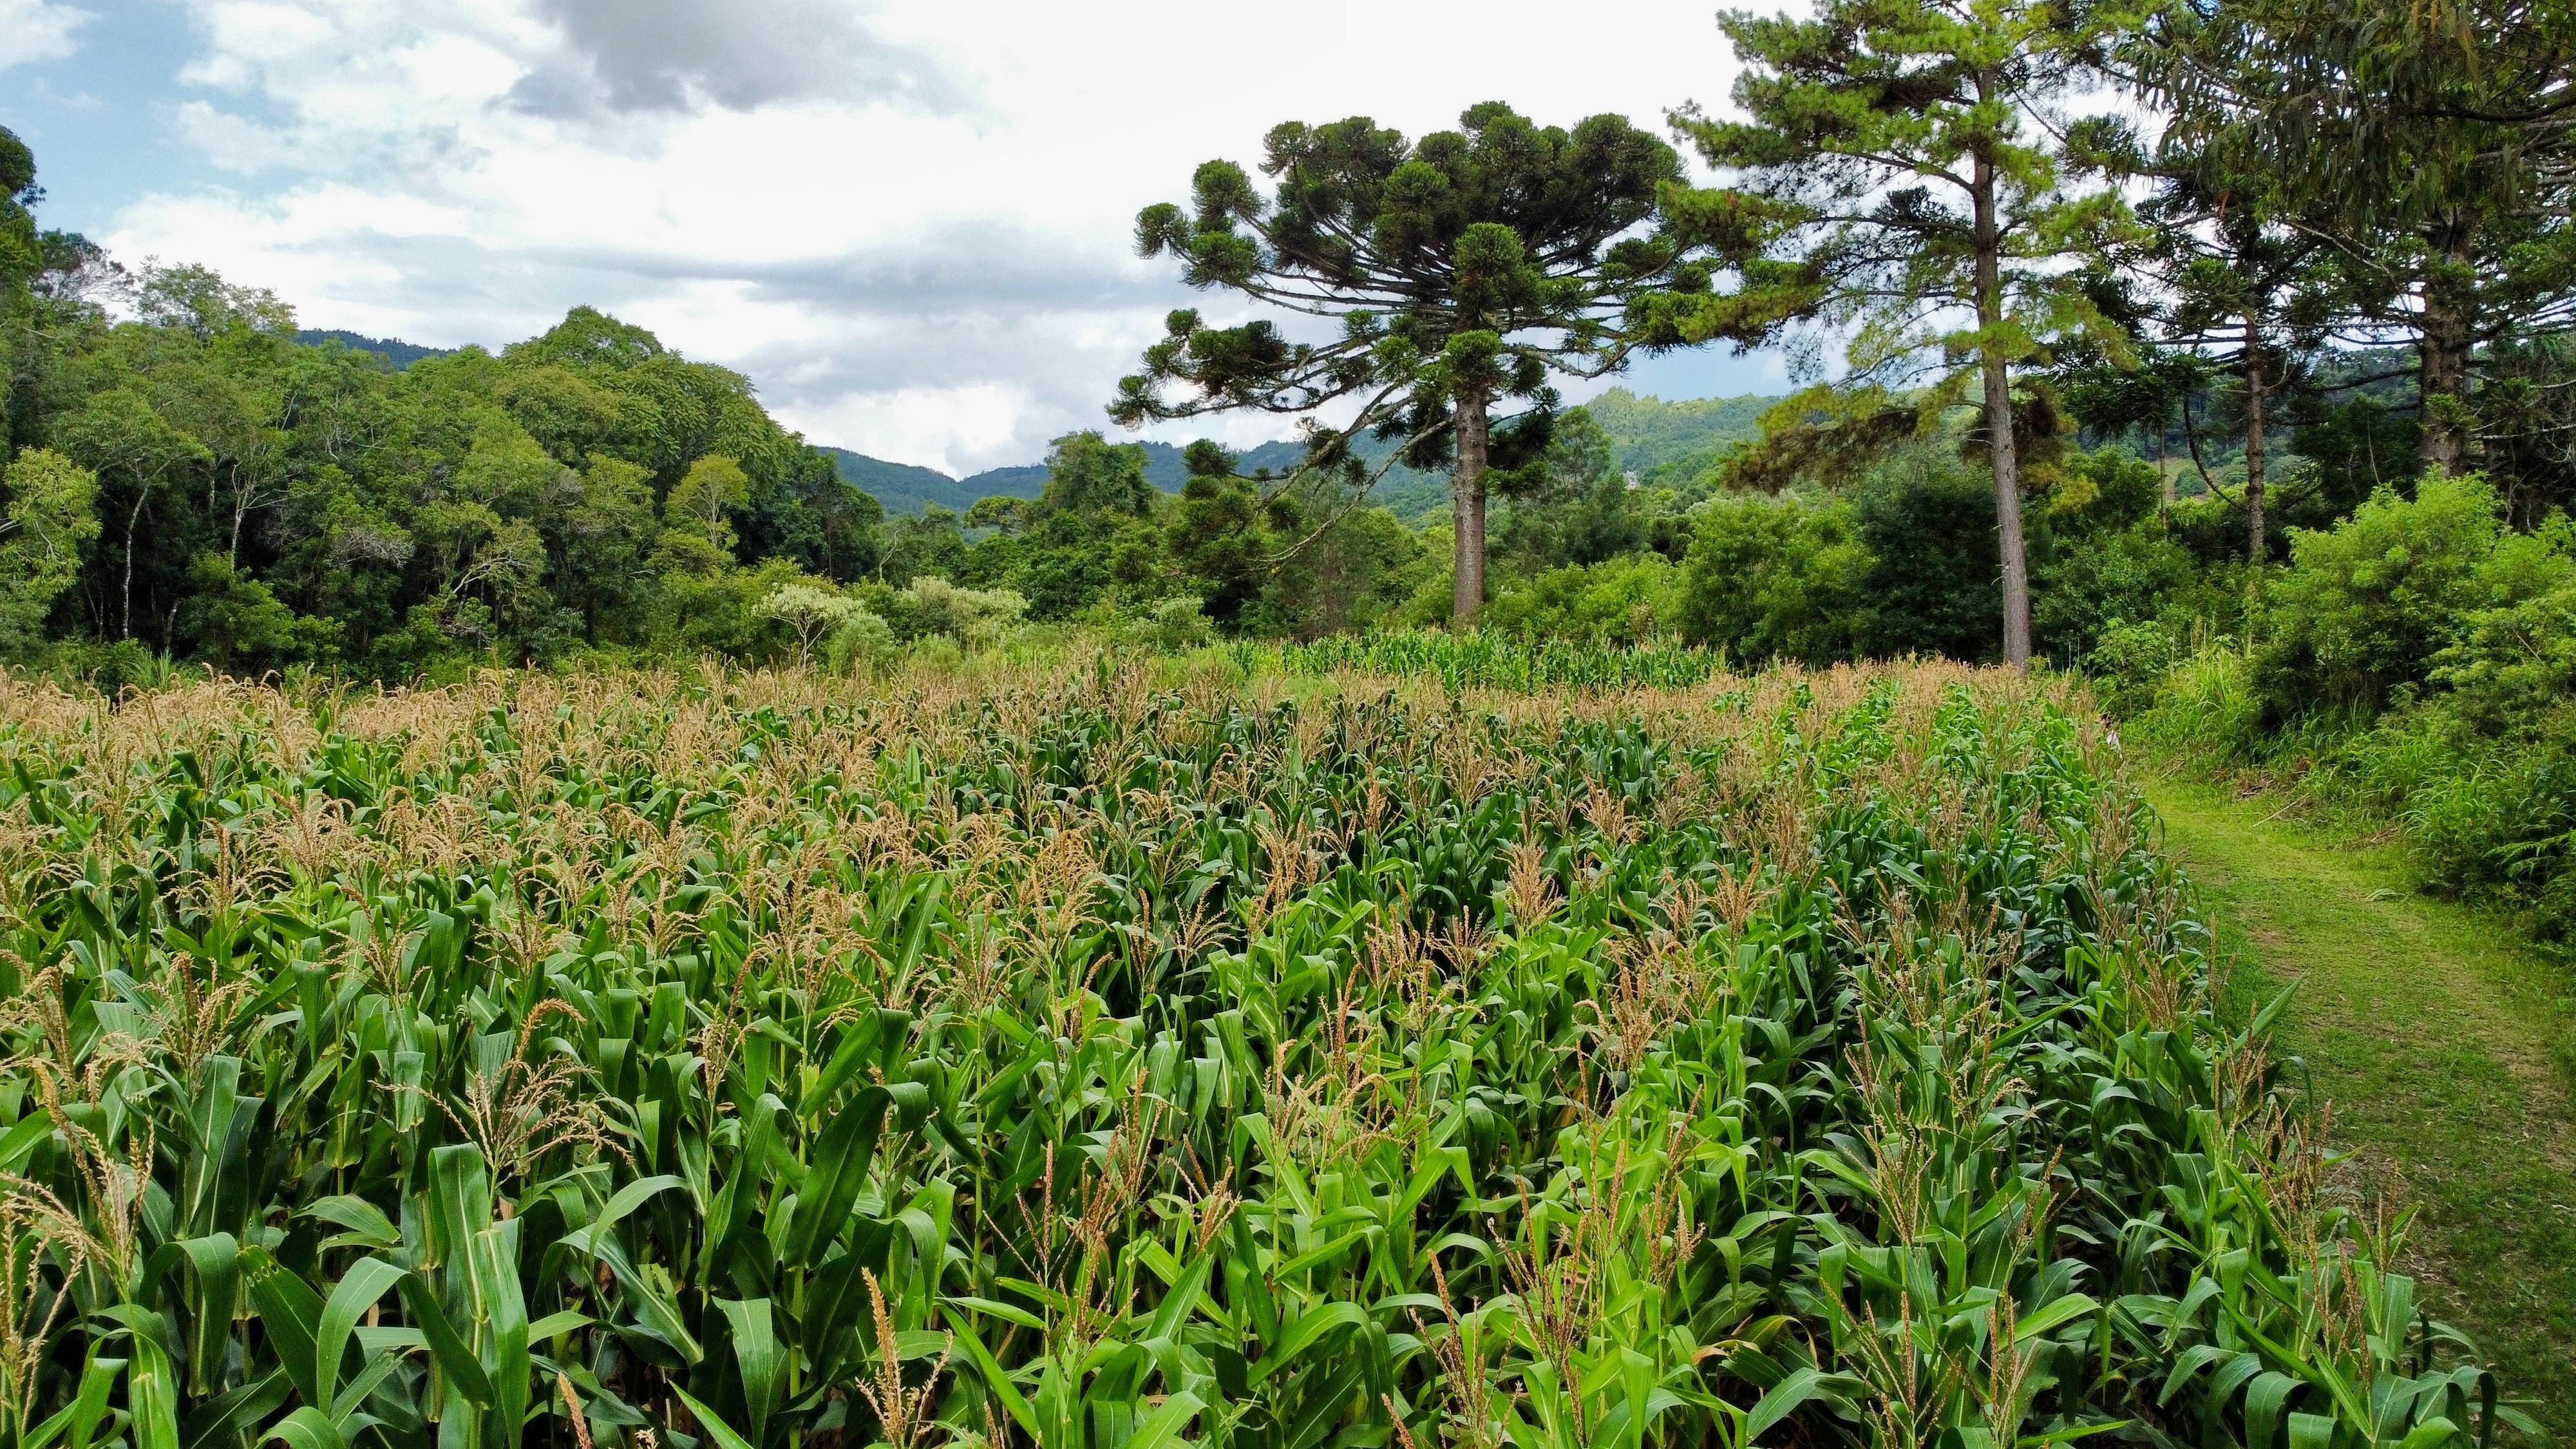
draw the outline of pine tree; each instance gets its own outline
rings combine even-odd
[[[1268,318],[1213,328],[1194,310],[1177,311],[1109,410],[1124,425],[1246,408],[1308,419],[1309,476],[1333,472],[1366,489],[1351,443],[1364,431],[1405,443],[1391,457],[1453,471],[1454,622],[1470,627],[1484,598],[1486,474],[1544,446],[1556,400],[1551,375],[1595,376],[1620,366],[1628,352],[1617,324],[1631,298],[1666,278],[1670,252],[1651,237],[1627,235],[1652,217],[1659,190],[1681,176],[1672,148],[1617,116],[1594,116],[1569,129],[1536,126],[1499,102],[1468,109],[1459,128],[1409,140],[1363,117],[1317,126],[1289,122],[1270,132],[1261,169],[1277,186],[1266,198],[1239,165],[1215,160],[1197,170],[1191,204],[1149,206],[1137,222],[1140,253],[1178,257],[1193,288],[1230,291],[1272,308],[1331,320],[1338,336],[1313,342],[1291,338]],[[1318,414],[1348,415],[1340,428],[1322,427]],[[1493,416],[1508,399],[1524,405],[1516,416]]]
[[[2053,341],[2082,335],[2117,353],[2124,345],[2068,263],[2101,253],[2131,225],[2125,206],[2108,185],[2079,186],[2084,158],[2069,154],[2056,111],[2097,62],[2094,33],[2072,25],[2066,7],[2029,0],[1825,0],[1812,20],[1729,11],[1719,19],[1744,65],[1733,92],[1742,119],[1720,119],[1686,107],[1673,120],[1709,162],[1729,174],[1725,187],[1672,199],[1669,228],[1702,264],[1673,290],[1644,300],[1632,317],[1632,338],[1653,347],[1726,340],[1751,348],[1798,328],[1843,346],[1845,392],[1932,381],[1929,403],[1965,402],[1974,382],[1994,477],[2006,659],[2025,668],[2031,655],[2029,590],[2012,372],[2048,360]]]

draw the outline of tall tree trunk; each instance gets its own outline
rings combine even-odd
[[[2177,501],[2176,483],[2169,464],[2167,424],[2170,418],[2161,418],[2155,426],[2155,460],[2160,482],[2161,504],[2169,511]]]
[[[2003,609],[2003,645],[2006,661],[2017,670],[2027,671],[2032,656],[2028,573],[2020,506],[2017,451],[2006,358],[1997,349],[1992,336],[2003,320],[2000,275],[2001,241],[1996,199],[1997,183],[1990,160],[1981,154],[1974,159],[1975,256],[1974,275],[1975,304],[1980,326],[1987,333],[1980,346],[1984,406],[1995,491]]]
[[[2245,495],[2249,511],[2248,564],[2259,568],[2268,555],[2265,515],[2266,454],[2265,431],[2265,379],[2261,348],[2261,333],[2257,318],[2250,310],[2245,319],[2243,338],[2245,379],[2247,392],[2246,471]]]
[[[151,489],[148,481],[138,481],[138,496],[130,513],[124,544],[120,638],[129,639],[133,637],[131,621],[134,557],[140,515],[148,501]]]
[[[1486,476],[1488,461],[1489,425],[1486,400],[1479,392],[1460,397],[1456,404],[1456,454],[1453,519],[1454,555],[1453,627],[1462,631],[1473,627],[1485,597],[1486,538]]]
[[[2422,284],[2419,329],[2419,457],[2426,470],[2446,474],[2462,472],[2468,453],[2466,429],[2457,414],[2468,396],[2474,308],[2465,228],[2445,226],[2435,241],[2434,258]]]

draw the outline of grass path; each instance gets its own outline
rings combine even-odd
[[[2420,1213],[2412,1240],[2435,1313],[2467,1331],[2556,1442],[2576,1444],[2576,1118],[2560,1048],[2576,1015],[2566,984],[2572,974],[2521,951],[2512,930],[2491,917],[2412,894],[2392,853],[2353,846],[2272,817],[2276,802],[2150,777],[2141,783],[2164,822],[2165,847],[2202,886],[2235,974],[2233,990],[2247,999],[2298,986],[2279,1033],[2280,1047],[2304,1059],[2318,1097],[2331,1103],[2333,1139],[2397,1169]]]

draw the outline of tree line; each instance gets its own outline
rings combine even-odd
[[[2219,483],[2204,454],[2226,444],[2249,563],[2283,550],[2270,467],[2284,421],[2346,457],[2300,475],[2301,501],[2350,477],[2356,452],[2389,477],[2486,469],[2526,523],[2567,501],[2570,373],[2562,339],[2576,301],[2569,222],[2575,30],[2560,9],[2514,3],[2175,0],[2156,5],[1825,0],[1804,18],[1731,11],[1719,19],[1742,67],[1726,114],[1679,106],[1668,122],[1718,179],[1694,185],[1672,146],[1614,116],[1542,129],[1499,104],[1471,108],[1459,129],[1409,141],[1364,119],[1274,129],[1261,164],[1267,195],[1233,162],[1201,167],[1188,203],[1149,207],[1137,223],[1140,252],[1179,257],[1186,281],[1329,323],[1303,331],[1264,316],[1223,329],[1180,311],[1111,409],[1124,422],[1254,407],[1309,417],[1317,482],[1364,488],[1348,444],[1363,432],[1403,440],[1411,461],[1455,470],[1454,623],[1471,625],[1486,601],[1483,518],[1490,476],[1544,450],[1560,413],[1556,382],[1614,372],[1635,354],[1701,345],[1788,346],[1820,381],[1776,409],[1765,443],[1738,461],[1735,482],[1763,488],[1853,481],[1905,449],[1946,444],[1990,478],[2001,657],[2026,666],[2033,651],[2029,507],[2079,480],[2061,461],[2085,441],[2169,454],[2179,429],[2204,484]],[[2373,383],[2412,381],[2395,405]]]
[[[892,520],[761,409],[747,381],[587,308],[531,341],[392,368],[366,352],[297,345],[279,299],[191,266],[124,269],[80,237],[39,227],[34,158],[0,131],[0,358],[6,371],[0,651],[82,663],[176,655],[240,669],[308,662],[398,678],[456,659],[692,650],[768,655],[975,629],[971,619],[1109,620],[1180,640],[1215,631],[1303,636],[1394,621],[1608,634],[1659,632],[1810,658],[1927,647],[2012,661],[2088,655],[2112,624],[2227,569],[2229,594],[2382,485],[2407,493],[2421,474],[2483,473],[2515,527],[2533,528],[2570,498],[2576,250],[2570,243],[2571,26],[2559,10],[2497,0],[2175,0],[2162,4],[1826,0],[1804,16],[1722,15],[1741,68],[1727,109],[1675,106],[1663,135],[1611,114],[1549,127],[1493,102],[1415,138],[1362,118],[1275,127],[1257,164],[1206,163],[1182,200],[1142,211],[1136,241],[1194,287],[1253,304],[1235,326],[1178,310],[1108,408],[1126,426],[1253,410],[1301,429],[1304,463],[1271,475],[1201,443],[1177,497],[1146,487],[1141,455],[1094,432],[1058,440],[1045,496]],[[1606,465],[1597,427],[1559,391],[1648,354],[1702,346],[1786,349],[1809,383],[1770,412],[1761,440],[1699,476],[1643,486]],[[1398,462],[1452,477],[1447,523],[1415,531],[1378,506],[1371,488]]]

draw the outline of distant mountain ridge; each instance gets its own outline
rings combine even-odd
[[[1672,402],[1614,387],[1584,404],[1611,438],[1618,467],[1649,483],[1679,483],[1709,467],[1741,443],[1759,435],[1759,417],[1780,399],[1759,395]],[[1032,499],[1040,495],[1049,476],[1043,463],[997,467],[960,478],[930,468],[889,462],[842,448],[828,447],[844,480],[875,495],[888,513],[918,515],[931,504],[961,513],[986,496]],[[1389,468],[1376,487],[1375,500],[1414,527],[1444,517],[1449,505],[1449,476],[1399,465]],[[1166,442],[1144,441],[1148,479],[1159,491],[1176,493],[1188,477],[1180,448]],[[1303,461],[1303,443],[1276,439],[1240,452],[1240,469],[1285,474]],[[1393,444],[1362,438],[1357,449],[1372,465],[1385,459]]]
[[[340,329],[303,329],[296,334],[296,340],[304,345],[315,346],[336,342],[358,351],[375,353],[385,357],[395,370],[401,370],[420,360],[452,355],[457,349],[428,347],[394,339],[379,339]]]

